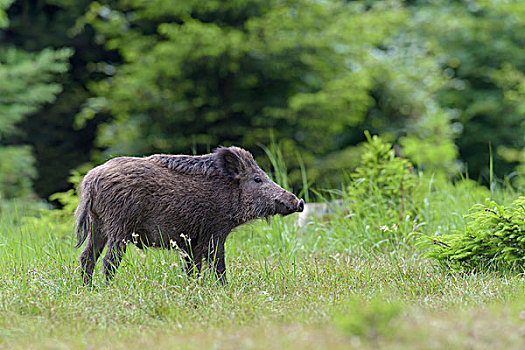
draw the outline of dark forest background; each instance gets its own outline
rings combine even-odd
[[[365,129],[395,143],[401,155],[411,160],[419,169],[440,172],[452,177],[462,174],[485,183],[493,176],[521,187],[525,158],[525,1],[472,0],[352,1],[275,0],[181,1],[155,0],[90,1],[78,0],[4,0],[0,2],[0,199],[38,195],[41,199],[69,188],[68,177],[73,168],[82,171],[115,155],[144,155],[154,153],[205,153],[220,145],[234,144],[251,150],[266,171],[272,168],[266,153],[278,154],[287,167],[289,181],[296,191],[303,185],[301,169],[305,170],[310,187],[334,187],[357,165]]]

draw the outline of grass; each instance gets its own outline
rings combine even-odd
[[[328,221],[315,222],[300,230],[295,229],[293,217],[275,218],[269,225],[262,221],[245,225],[232,234],[227,243],[227,264],[229,284],[221,285],[207,272],[197,278],[188,278],[181,268],[180,257],[172,252],[157,250],[138,251],[131,244],[113,283],[105,285],[99,260],[92,289],[81,286],[78,260],[79,250],[73,249],[72,219],[63,215],[35,214],[34,210],[20,204],[2,207],[0,218],[0,348],[90,348],[133,349],[137,348],[224,349],[252,348],[257,349],[301,348],[308,349],[388,348],[392,349],[491,348],[522,349],[525,344],[525,304],[523,275],[501,271],[469,273],[452,272],[420,257],[414,246],[413,237],[388,238],[388,231],[376,230],[382,222],[369,222],[371,208],[352,208],[352,213],[338,212]],[[446,233],[464,226],[463,216],[474,203],[483,201],[491,192],[466,180],[455,185],[444,183],[437,185],[429,181],[420,193],[420,215],[416,230],[428,233]],[[499,189],[492,194],[504,203],[511,202],[515,194]],[[414,221],[406,219],[407,228],[412,228]]]

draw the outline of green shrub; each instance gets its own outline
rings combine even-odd
[[[418,244],[419,248],[429,249],[423,256],[435,259],[442,264],[460,270],[505,269],[516,269],[522,272],[525,265],[525,197],[520,197],[509,206],[498,205],[495,201],[487,201],[484,205],[480,204],[474,205],[469,214],[465,216],[468,221],[464,231],[457,231],[453,234],[438,236],[421,235]]]
[[[368,141],[364,146],[364,151],[361,157],[360,165],[351,175],[352,184],[347,188],[349,200],[353,203],[352,207],[356,215],[365,217],[372,229],[383,231],[386,236],[396,235],[413,229],[412,220],[417,216],[417,211],[412,199],[414,192],[419,181],[419,177],[414,172],[413,167],[410,161],[396,156],[392,145],[374,134],[373,138],[367,130],[365,134]],[[407,227],[403,224],[407,217],[412,219]]]

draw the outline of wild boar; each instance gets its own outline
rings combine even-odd
[[[111,280],[126,250],[127,243],[133,242],[137,247],[158,247],[172,249],[176,247],[185,253],[187,269],[199,272],[203,258],[214,269],[222,282],[226,281],[224,244],[230,232],[239,225],[258,218],[267,218],[275,214],[286,215],[304,210],[304,202],[272,181],[256,163],[250,152],[237,147],[219,147],[214,153],[198,156],[157,154],[145,157],[120,157],[112,159],[88,172],[79,186],[80,202],[75,213],[77,220],[75,230],[79,247],[87,240],[86,246],[80,256],[81,272],[84,285],[90,285],[95,264],[106,245],[108,250],[103,260],[103,267],[107,281]]]

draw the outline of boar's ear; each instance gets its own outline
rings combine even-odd
[[[218,166],[227,177],[232,180],[237,181],[240,179],[240,175],[242,171],[242,162],[237,152],[234,149],[222,147],[217,149],[218,162]]]

